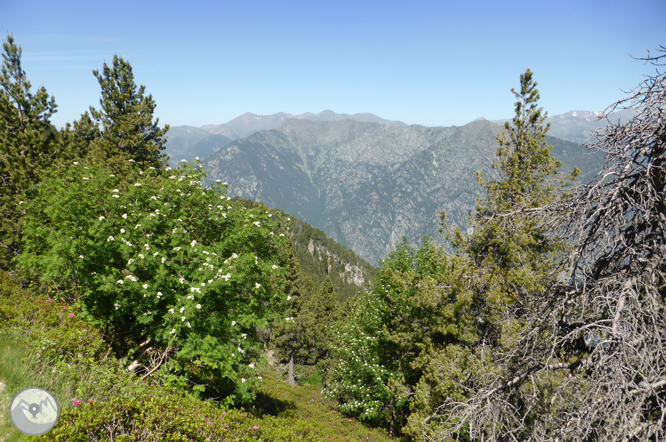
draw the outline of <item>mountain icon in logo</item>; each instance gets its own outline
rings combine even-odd
[[[59,405],[52,393],[44,389],[37,387],[29,387],[16,394],[9,405],[9,412],[11,421],[15,428],[22,433],[29,436],[37,436],[45,434],[53,428],[57,422],[59,415]]]

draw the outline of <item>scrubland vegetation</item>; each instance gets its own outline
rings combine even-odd
[[[60,399],[61,413],[57,426],[41,440],[249,440],[376,441],[423,440],[552,441],[665,441],[666,397],[665,322],[666,214],[666,79],[659,73],[642,84],[628,101],[641,112],[629,123],[600,132],[595,146],[610,158],[595,183],[572,187],[579,170],[560,172],[561,163],[551,156],[537,87],[530,69],[521,75],[513,121],[504,125],[494,165],[498,178],[477,177],[480,195],[466,234],[448,225],[443,211],[441,232],[449,241],[449,249],[436,248],[427,236],[416,250],[404,242],[380,264],[365,292],[347,290],[316,267],[303,269],[304,251],[291,242],[305,230],[281,211],[227,197],[227,185],[201,186],[206,174],[197,162],[170,168],[162,152],[167,129],[153,120],[154,100],[135,84],[130,64],[119,57],[95,74],[102,89],[101,109],[91,109],[61,131],[49,124],[57,105],[42,86],[34,95],[20,64],[20,49],[9,35],[4,45],[0,98],[0,372],[10,395],[31,384],[48,389]],[[23,437],[4,422],[6,441]]]

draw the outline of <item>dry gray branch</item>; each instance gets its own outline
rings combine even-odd
[[[603,117],[619,108],[635,108],[640,113],[624,125],[610,123],[596,134],[596,141],[587,148],[606,152],[607,158],[605,168],[594,183],[578,187],[572,197],[533,212],[541,224],[566,235],[575,249],[556,271],[567,274],[546,296],[532,302],[522,319],[528,324],[516,345],[498,351],[496,362],[501,372],[495,376],[469,380],[467,385],[475,385],[474,396],[466,402],[445,401],[427,420],[425,438],[431,440],[457,439],[461,432],[469,434],[471,440],[495,442],[504,441],[557,442],[570,441],[666,441],[666,76],[658,71],[631,92],[631,96],[609,107]],[[666,56],[666,48],[660,47],[658,56],[644,58],[657,66]]]

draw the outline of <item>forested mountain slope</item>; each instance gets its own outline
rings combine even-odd
[[[469,211],[473,209],[479,191],[475,176],[476,172],[493,173],[490,167],[497,145],[496,135],[504,129],[500,126],[482,119],[461,127],[391,126],[349,120],[324,122],[289,119],[276,130],[261,131],[231,143],[204,159],[204,167],[210,171],[209,184],[218,178],[231,183],[230,195],[260,201],[301,218],[373,264],[381,260],[406,236],[410,244],[417,245],[425,234],[435,238],[436,244],[444,244],[437,232],[440,222],[439,213],[444,208],[450,221],[465,229]],[[603,164],[600,159],[577,144],[549,137],[547,141],[554,146],[552,154],[563,162],[561,172],[569,172],[577,165],[582,171],[580,182],[589,182]]]

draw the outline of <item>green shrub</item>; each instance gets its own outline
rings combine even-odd
[[[42,287],[79,304],[82,316],[115,335],[126,349],[135,349],[140,342],[150,339],[155,348],[172,349],[176,355],[160,367],[162,378],[175,385],[185,385],[187,380],[206,385],[216,393],[235,393],[236,398],[247,399],[251,397],[249,385],[256,382],[255,359],[262,349],[255,329],[265,326],[274,313],[283,309],[284,301],[275,291],[272,282],[282,275],[277,251],[285,239],[267,212],[260,209],[247,210],[229,202],[223,184],[207,190],[200,183],[206,173],[187,165],[171,171],[141,170],[129,162],[121,179],[100,164],[75,164],[63,174],[49,176],[40,184],[38,195],[27,205],[24,220],[24,253],[17,259],[23,272],[35,272]]]

